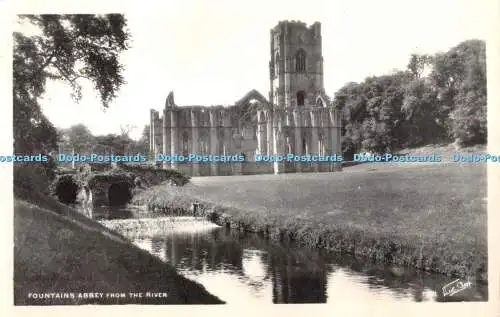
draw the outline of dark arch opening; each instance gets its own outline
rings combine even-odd
[[[56,196],[58,197],[59,201],[65,204],[71,204],[76,203],[76,200],[79,187],[77,183],[72,179],[71,178],[67,178],[60,181],[59,181],[56,187],[55,192]]]
[[[132,197],[132,195],[129,184],[125,182],[121,182],[119,183],[115,183],[110,186],[108,190],[108,201],[110,206],[121,206],[125,205],[129,203]]]
[[[297,99],[297,106],[304,106],[305,100],[305,92],[303,91],[298,91],[296,95]]]
[[[318,98],[316,102],[317,106],[320,107],[324,107],[324,106],[323,102],[321,98]]]
[[[189,151],[189,137],[187,132],[184,132],[182,136],[182,152],[184,156],[187,156]]]

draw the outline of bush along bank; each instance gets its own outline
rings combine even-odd
[[[278,217],[273,213],[266,213],[266,217],[256,216],[254,212],[207,202],[189,196],[174,188],[166,191],[164,186],[156,186],[140,193],[131,202],[136,205],[145,206],[152,212],[173,215],[193,215],[203,217],[219,225],[235,231],[256,233],[265,238],[285,242],[292,242],[300,246],[310,248],[320,248],[340,254],[348,254],[375,262],[401,266],[408,266],[425,271],[433,272],[466,279],[484,284],[488,282],[487,267],[487,254],[480,245],[464,245],[450,241],[444,238],[440,241],[436,241],[424,236],[408,236],[380,230],[375,227],[366,228],[347,223],[320,223],[284,217]]]

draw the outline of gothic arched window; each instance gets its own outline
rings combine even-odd
[[[296,54],[295,57],[296,67],[296,72],[305,72],[306,68],[306,54],[304,50],[303,49],[299,49]]]
[[[189,137],[187,132],[184,132],[182,136],[182,155],[187,156],[189,152]]]
[[[218,146],[218,154],[222,155],[226,155],[225,137],[224,131],[225,130],[221,129],[218,134],[218,141],[219,139]]]
[[[278,52],[276,52],[275,59],[275,76],[278,77],[279,75],[279,71],[280,67],[279,66],[279,62],[280,56]]]
[[[286,154],[288,154],[292,153],[292,147],[291,140],[289,136],[287,136],[286,139]]]
[[[200,138],[200,153],[201,155],[205,155],[209,154],[209,144],[207,135],[203,134]]]
[[[325,142],[323,134],[319,134],[318,143],[318,149],[319,155],[325,155]]]
[[[305,102],[305,92],[303,91],[299,91],[296,96],[297,100],[297,106],[304,106]]]
[[[321,98],[318,98],[316,102],[317,106],[320,107],[324,107],[324,106],[323,102]]]

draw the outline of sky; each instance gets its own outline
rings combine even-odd
[[[49,82],[45,96],[41,103],[45,114],[58,128],[66,128],[82,122],[95,134],[120,133],[120,126],[131,125],[137,128],[130,133],[133,138],[138,138],[149,119],[150,109],[162,110],[169,91],[174,91],[176,105],[230,105],[254,88],[267,97],[269,86],[269,32],[280,20],[301,20],[309,25],[318,20],[322,25],[325,91],[331,96],[347,82],[361,81],[368,76],[388,73],[395,69],[405,69],[411,53],[434,53],[447,50],[466,39],[487,39],[489,22],[486,18],[489,0],[422,0],[418,1],[322,0],[295,1],[267,0],[244,1],[240,0],[173,0],[160,2],[131,2],[118,9],[125,14],[132,39],[131,48],[120,57],[125,67],[124,76],[127,83],[120,90],[117,98],[105,112],[90,84],[84,84],[83,98],[78,105],[71,99],[69,87],[59,83]]]

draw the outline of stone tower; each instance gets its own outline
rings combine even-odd
[[[308,27],[305,23],[298,21],[281,21],[271,31],[270,47],[271,59],[269,64],[270,72],[270,100],[274,106],[282,108],[290,108],[299,107],[312,108],[317,105],[317,96],[324,94],[323,79],[323,63],[321,29],[321,25],[318,21]]]

